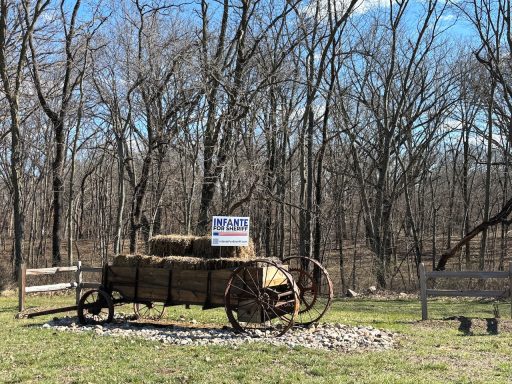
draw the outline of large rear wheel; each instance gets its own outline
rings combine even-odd
[[[245,332],[255,336],[265,337],[280,336],[293,326],[296,317],[299,309],[299,291],[291,275],[279,265],[273,262],[262,259],[236,269],[229,280],[225,292],[225,307],[228,318],[234,329],[240,332]]]
[[[333,296],[333,287],[332,282],[326,269],[316,260],[306,257],[297,257],[284,258],[283,262],[289,265],[288,271],[292,276],[299,289],[300,307],[297,318],[294,322],[298,325],[309,325],[313,323],[318,322],[330,306]]]

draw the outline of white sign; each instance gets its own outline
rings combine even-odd
[[[212,222],[212,237],[211,246],[248,246],[249,242],[249,224],[250,220],[249,217],[214,216]]]

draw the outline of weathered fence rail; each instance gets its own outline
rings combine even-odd
[[[40,293],[74,289],[76,290],[76,304],[78,304],[83,289],[94,288],[98,288],[101,283],[93,282],[84,282],[84,273],[95,273],[103,271],[101,267],[90,267],[82,266],[80,260],[76,266],[64,267],[59,267],[32,269],[27,269],[25,263],[21,264],[19,271],[18,286],[18,308],[20,313],[25,311],[26,293]],[[54,275],[62,273],[68,273],[74,271],[74,280],[66,283],[60,283],[47,285],[31,286],[27,286],[27,276],[31,276]],[[45,314],[56,313],[76,309],[76,306],[61,308],[42,311],[35,314]],[[34,313],[30,314],[34,316]]]
[[[422,320],[428,320],[428,315],[427,298],[430,297],[478,297],[501,298],[508,298],[512,300],[511,290],[512,288],[512,263],[510,261],[508,271],[435,271],[427,272],[424,264],[422,262],[419,267],[420,287],[420,296],[422,308]],[[448,289],[427,289],[427,280],[443,278],[462,279],[473,278],[481,280],[492,279],[508,279],[509,283],[508,289],[500,290],[470,290]],[[511,303],[511,318],[512,316],[512,301]]]

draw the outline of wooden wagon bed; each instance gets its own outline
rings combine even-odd
[[[255,332],[259,335],[281,336],[295,324],[307,325],[319,320],[328,308],[333,295],[332,283],[326,271],[317,260],[301,257],[292,257],[284,260],[287,264],[269,259],[261,259],[246,261],[236,268],[202,269],[197,268],[211,265],[207,263],[194,263],[191,269],[185,268],[185,263],[178,265],[176,260],[168,260],[153,266],[139,265],[133,266],[119,265],[107,265],[103,267],[102,283],[99,289],[88,291],[81,297],[78,307],[78,317],[81,324],[109,322],[113,320],[115,305],[133,303],[135,315],[140,316],[140,307],[155,311],[155,303],[159,303],[162,310],[157,313],[160,319],[165,307],[175,305],[200,305],[205,309],[219,307],[224,307],[229,321],[235,330],[241,332]],[[154,260],[143,257],[137,259],[137,264]]]
[[[188,305],[202,305],[204,309],[224,306],[226,286],[233,273],[233,269],[203,270],[170,270],[161,268],[116,266],[108,265],[104,270],[102,283],[105,289],[110,292],[119,292],[125,301],[138,302],[163,302],[166,306],[183,304]],[[245,270],[244,280],[237,283],[252,285],[269,287],[282,285],[286,281],[286,277],[277,266],[256,266]]]

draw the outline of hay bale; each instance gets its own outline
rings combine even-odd
[[[174,256],[192,256],[204,259],[221,258],[236,258],[250,260],[255,259],[255,250],[253,242],[251,238],[247,247],[211,247],[211,236],[204,236],[200,237],[185,235],[159,235],[150,239],[149,246],[151,255],[163,257]]]
[[[162,262],[162,267],[166,269],[183,270],[202,270],[207,269],[203,259],[198,258],[194,257],[180,256],[168,256],[170,257],[165,257],[161,259],[163,263]]]
[[[252,260],[243,259],[237,258],[218,258],[214,259],[209,259],[205,260],[206,262],[206,269],[210,270],[233,269],[244,265],[251,264]]]
[[[113,262],[113,266],[124,266],[150,268],[161,268],[171,270],[209,270],[232,269],[252,263],[253,259],[235,257],[227,258],[212,258],[206,259],[197,257],[183,256],[169,256],[165,257],[141,255],[119,255],[114,257]]]
[[[151,255],[160,256],[162,257],[174,255],[192,255],[193,251],[192,252],[193,244],[195,237],[193,236],[172,234],[174,235],[159,235],[152,237],[149,241],[149,250]]]
[[[113,266],[129,266],[134,267],[138,266],[139,261],[141,255],[127,255],[122,254],[115,256],[113,260]]]
[[[211,236],[206,236],[194,238],[192,250],[194,256],[207,259],[217,258],[228,259],[237,258],[247,260],[252,260],[256,258],[255,253],[254,244],[252,240],[249,241],[249,246],[245,247],[215,247],[211,246]]]
[[[138,255],[139,263],[138,261],[138,266],[141,267],[146,267],[163,268],[164,264],[164,262],[163,258],[155,256]]]
[[[198,237],[194,239],[193,244],[192,251],[194,256],[197,257],[207,259],[216,258],[220,258],[220,247],[211,247],[211,236],[204,236],[202,237]]]
[[[114,257],[113,262],[113,266],[127,266],[134,267],[153,268],[176,269],[188,269],[192,270],[201,269],[205,269],[204,260],[199,258],[183,256],[171,256],[165,257],[142,255],[138,254],[136,255],[119,255]]]
[[[205,259],[193,257],[172,256],[163,258],[163,268],[177,270],[209,270],[232,269],[253,262],[251,260],[236,258],[217,258]]]
[[[113,262],[113,266],[120,266],[143,267],[153,267],[162,268],[163,263],[162,258],[138,254],[134,255],[126,254],[128,255],[121,255],[114,256]]]
[[[240,259],[250,260],[254,260],[256,257],[256,255],[254,243],[252,239],[249,239],[249,242],[248,246],[244,247],[233,247],[236,248],[236,257]]]

